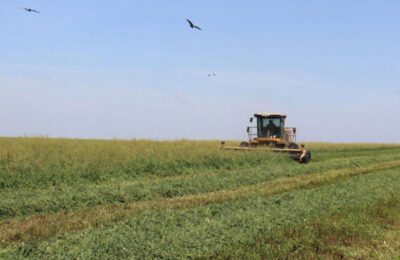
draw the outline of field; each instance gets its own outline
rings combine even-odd
[[[350,258],[392,259],[400,257],[400,144],[343,144],[309,143],[305,146],[312,151],[312,161],[307,164],[300,164],[283,154],[260,151],[222,151],[218,141],[202,141],[92,140],[55,139],[47,138],[0,138],[0,259],[64,259],[185,258]]]

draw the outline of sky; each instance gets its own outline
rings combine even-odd
[[[96,1],[2,0],[0,7],[0,136],[39,136],[81,138],[122,139],[143,138],[160,140],[195,139],[240,140],[247,138],[246,126],[250,125],[249,119],[255,112],[276,112],[288,114],[286,125],[296,127],[298,140],[312,142],[400,142],[400,0],[343,0],[221,1],[135,0]],[[188,27],[187,18],[200,27],[201,31]],[[40,14],[26,12],[21,7],[35,8]]]

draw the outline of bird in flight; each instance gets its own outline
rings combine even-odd
[[[20,8],[23,9],[28,12],[40,13],[40,12],[34,9],[28,8]]]
[[[195,25],[188,19],[186,19],[189,24],[191,28],[195,28],[199,30],[201,30],[201,28]]]
[[[182,100],[186,98],[185,97],[183,93],[178,93],[177,98]]]
[[[209,77],[213,76],[217,76],[216,75],[215,73],[210,74],[212,73],[208,74]]]

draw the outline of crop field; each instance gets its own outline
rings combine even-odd
[[[71,259],[194,258],[248,258],[318,258],[393,259],[400,258],[400,144],[346,144],[309,143],[305,146],[312,152],[312,160],[307,164],[300,164],[284,154],[261,151],[221,151],[219,141],[84,140],[40,138],[0,138],[0,259]]]

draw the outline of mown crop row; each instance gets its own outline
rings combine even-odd
[[[275,160],[271,160],[269,164],[246,170],[225,170],[172,177],[166,177],[141,181],[121,182],[98,185],[78,184],[73,186],[65,185],[59,185],[47,188],[37,189],[7,189],[0,192],[0,196],[4,199],[0,200],[0,221],[19,216],[28,216],[34,214],[40,214],[55,213],[62,210],[69,210],[103,205],[131,203],[141,201],[159,200],[163,199],[239,188],[284,177],[291,177],[341,169],[349,169],[367,166],[375,163],[389,162],[395,160],[400,160],[400,154],[379,154],[377,155],[333,160],[321,163],[315,163],[304,166],[290,161],[286,166],[277,167]]]
[[[269,197],[265,197],[261,195],[253,196],[245,200],[220,203],[214,203],[201,207],[190,207],[182,210],[170,209],[161,210],[157,209],[149,209],[144,211],[138,216],[125,219],[120,222],[109,222],[77,233],[67,234],[60,234],[43,242],[38,241],[26,242],[23,246],[15,244],[2,252],[0,256],[6,257],[24,254],[32,257],[54,259],[62,257],[72,259],[78,258],[83,259],[100,257],[104,259],[138,257],[146,257],[155,258],[160,257],[171,258],[228,256],[233,257],[256,257],[267,253],[275,245],[270,242],[280,237],[288,229],[295,229],[308,224],[312,225],[316,219],[327,217],[338,212],[343,212],[362,207],[367,207],[379,201],[395,197],[400,195],[400,182],[398,176],[398,170],[388,170],[368,173],[351,178],[346,181],[330,185],[320,186],[313,189],[293,191]]]
[[[316,238],[312,240],[315,229],[322,230],[329,228],[319,221],[337,216],[344,221],[346,214],[353,212],[355,219],[365,220],[362,209],[369,209],[380,201],[396,201],[399,195],[400,175],[400,145],[388,144],[330,144],[312,143],[306,145],[312,152],[313,160],[305,165],[292,160],[285,154],[258,151],[252,152],[226,151],[219,149],[219,141],[190,141],[186,140],[166,142],[139,140],[124,141],[78,140],[39,138],[0,138],[0,258],[13,259],[27,256],[31,258],[101,258],[108,259],[142,257],[185,258],[189,257],[212,258],[219,257],[223,258],[286,257],[351,256],[351,246],[347,249],[330,250],[322,245],[323,253],[312,247],[318,244]],[[347,219],[346,223],[356,230],[362,230],[357,223]],[[348,239],[363,235],[353,231],[352,236],[341,236]],[[304,250],[296,243],[299,239],[309,249]],[[302,234],[300,230],[308,228],[310,232]],[[335,240],[337,245],[344,246],[343,242]],[[386,256],[396,256],[385,251]],[[363,236],[367,244],[372,242]],[[388,243],[396,244],[392,238]],[[320,224],[307,225],[311,222]],[[400,210],[397,215],[400,220]]]
[[[289,178],[284,178],[269,182],[261,183],[257,185],[247,186],[233,190],[224,190],[219,192],[215,192],[189,196],[159,201],[147,201],[122,205],[105,206],[88,209],[64,212],[53,215],[31,217],[24,219],[18,219],[0,224],[1,231],[0,240],[3,244],[18,240],[29,240],[46,238],[61,232],[75,231],[93,226],[110,222],[123,220],[129,217],[138,215],[149,209],[176,209],[202,206],[214,203],[224,203],[228,201],[238,201],[260,196],[267,197],[276,194],[292,190],[303,189],[308,189],[337,182],[342,181],[352,176],[369,173],[374,171],[386,169],[395,169],[400,167],[400,161],[394,161],[355,169],[339,170]]]
[[[394,197],[386,198],[367,206],[361,206],[343,211],[338,211],[326,217],[319,218],[314,220],[310,224],[306,222],[299,226],[295,227],[285,227],[284,231],[277,236],[267,241],[261,239],[252,247],[260,249],[259,257],[266,258],[276,258],[311,259],[321,258],[326,259],[340,259],[344,258],[361,259],[400,259],[400,196],[396,195]],[[267,250],[265,246],[266,242],[270,245]]]

